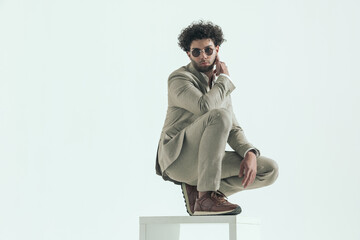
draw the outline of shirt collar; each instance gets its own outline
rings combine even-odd
[[[201,72],[200,72],[202,76],[203,76],[207,83],[209,83],[209,79],[207,75]],[[217,78],[216,74],[214,74],[214,81],[213,79],[212,84],[213,86],[216,81],[218,77]]]

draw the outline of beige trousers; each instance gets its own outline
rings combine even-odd
[[[232,151],[225,151],[227,141],[232,125],[232,117],[231,112],[226,109],[221,108],[212,110],[203,115],[190,125],[184,129],[185,133],[185,137],[182,150],[178,159],[166,169],[166,173],[170,178],[179,182],[184,182],[190,185],[197,186],[198,191],[215,191],[219,190],[228,196],[244,189],[241,183],[243,179],[238,177],[241,162],[243,159],[240,155]],[[249,185],[246,189],[252,189],[266,186],[271,184],[277,179],[278,173],[278,168],[276,162],[260,155],[257,159],[257,175],[253,184]]]

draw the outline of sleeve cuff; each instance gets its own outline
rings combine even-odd
[[[246,150],[244,154],[244,157],[247,153],[247,152],[251,151],[255,153],[256,157],[259,157],[260,155],[259,149],[258,151],[256,148],[250,148]]]

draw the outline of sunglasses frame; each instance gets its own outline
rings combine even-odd
[[[209,46],[210,47],[203,48],[205,49],[194,48],[190,51],[192,56],[194,57],[198,57],[202,54],[200,53],[203,52],[208,56],[211,56],[213,53],[215,49],[213,49],[213,48]],[[193,51],[198,51],[198,55],[193,53],[195,52]],[[210,54],[209,52],[210,50]]]

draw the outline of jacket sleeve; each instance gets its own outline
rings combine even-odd
[[[204,94],[200,90],[196,85],[196,81],[187,76],[183,74],[177,74],[169,76],[168,87],[168,93],[170,98],[174,105],[187,110],[197,115],[201,115],[213,109],[219,108],[223,103],[228,95],[235,89],[235,87],[229,78],[223,75],[219,76],[216,82],[210,91]]]
[[[240,156],[244,158],[246,153],[251,150],[254,150],[256,153],[256,157],[260,156],[260,151],[256,148],[246,139],[243,129],[240,127],[238,122],[233,111],[231,99],[231,97],[229,97],[229,101],[228,110],[231,111],[232,115],[232,128],[229,134],[228,141],[227,141],[231,148],[235,150]]]

